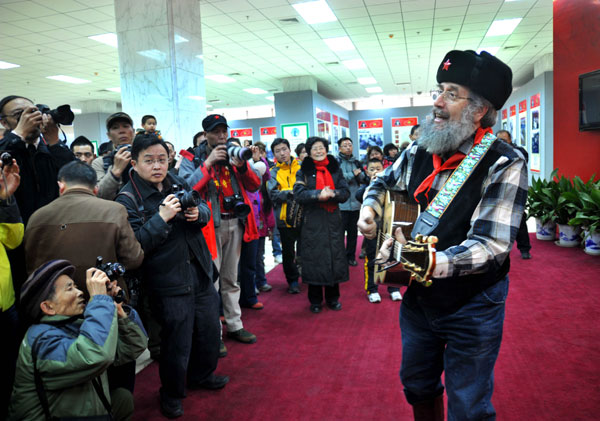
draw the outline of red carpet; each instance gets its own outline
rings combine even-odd
[[[326,310],[316,315],[309,312],[305,285],[299,295],[288,295],[280,264],[268,276],[274,291],[260,294],[265,310],[244,310],[243,320],[246,328],[258,336],[257,344],[246,345],[226,340],[229,355],[220,361],[217,373],[230,375],[231,382],[221,391],[190,391],[184,402],[185,415],[182,420],[412,420],[411,409],[404,399],[398,374],[401,358],[401,345],[398,318],[400,303],[391,301],[384,287],[379,288],[384,302],[370,305],[364,293],[362,267],[351,268],[351,280],[341,285],[342,312]],[[585,255],[581,249],[564,249],[547,242],[538,241],[532,236],[532,260],[522,261],[516,248],[512,254],[511,284],[507,306],[504,339],[496,367],[494,402],[499,420],[589,420],[600,418],[600,356],[598,336],[600,321],[600,259]],[[137,376],[135,419],[147,421],[162,419],[158,405],[158,366],[154,363]]]

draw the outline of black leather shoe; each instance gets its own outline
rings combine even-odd
[[[170,419],[178,418],[184,415],[181,399],[171,398],[166,396],[161,389],[160,392],[160,405],[161,413],[166,417]]]
[[[338,301],[333,301],[335,302],[327,303],[328,308],[332,309],[330,310],[338,311],[342,309],[342,306],[340,302]]]
[[[216,390],[221,389],[229,382],[229,376],[221,376],[212,374],[208,379],[201,383],[189,384],[188,388],[193,390],[200,389]]]
[[[349,265],[352,266],[357,266],[357,261],[352,259],[349,259],[348,262]]]
[[[531,259],[531,255],[528,251],[524,251],[522,252],[521,253],[522,259],[526,260]]]
[[[316,314],[321,312],[322,308],[322,306],[318,304],[311,304],[310,309],[311,312]]]

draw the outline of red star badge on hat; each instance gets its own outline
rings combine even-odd
[[[219,119],[221,117],[217,115],[218,116],[213,117],[216,119]]]
[[[442,71],[443,70],[447,71],[449,67],[451,64],[450,60],[448,59],[447,58],[446,62],[443,63],[443,67]]]

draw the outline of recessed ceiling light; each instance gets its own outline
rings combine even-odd
[[[145,50],[136,52],[140,55],[156,61],[165,61],[167,57],[166,53],[157,49],[152,49],[148,50]]]
[[[314,24],[338,21],[335,15],[328,5],[326,1],[322,0],[314,1],[293,4],[293,6],[307,24]]]
[[[107,34],[102,34],[98,35],[90,36],[88,38],[93,40],[110,46],[116,48],[118,48],[118,41],[117,34],[113,33],[105,33]]]
[[[201,96],[197,96],[191,95],[193,96],[188,96],[188,98],[191,98],[189,99],[200,101],[205,100],[205,97]]]
[[[243,90],[251,94],[255,94],[256,95],[268,93],[269,92],[260,88],[247,88]]]
[[[371,77],[363,77],[357,79],[358,83],[364,85],[369,85],[376,84],[377,82],[375,78]]]
[[[379,93],[383,92],[381,87],[367,87],[369,88],[365,88],[368,93]]]
[[[493,22],[485,36],[488,37],[493,36],[497,36],[508,35],[512,33],[518,25],[521,22],[522,18],[515,18],[513,19],[509,19],[497,20]]]
[[[189,40],[177,34],[174,35],[174,40],[175,44],[189,42]]]
[[[0,61],[0,69],[7,69],[20,67],[20,65],[7,62],[3,61]]]
[[[121,88],[119,87],[115,87],[111,88],[106,88],[107,91],[109,91],[117,93],[121,93]]]
[[[229,83],[237,81],[233,78],[223,75],[208,75],[204,78],[220,83]]]
[[[338,37],[324,39],[324,41],[332,51],[336,52],[341,51],[347,51],[354,50],[355,48],[350,38],[346,36]]]
[[[81,84],[90,83],[91,81],[74,77],[67,76],[63,75],[56,75],[54,76],[50,76],[46,77],[46,78],[73,84]]]
[[[353,59],[351,60],[346,60],[342,61],[342,64],[347,67],[347,68],[352,70],[363,69],[367,67],[365,63],[362,59]]]
[[[268,96],[264,98],[268,99],[266,100],[274,101],[274,96]]]
[[[482,51],[485,51],[494,56],[495,56],[498,51],[501,48],[499,47],[485,47],[477,50],[477,54],[481,54]]]

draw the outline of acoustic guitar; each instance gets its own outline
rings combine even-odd
[[[375,266],[374,283],[409,285],[414,280],[428,287],[432,284],[431,278],[435,265],[435,246],[438,237],[417,235],[415,240],[410,240],[404,245],[394,240],[388,260],[384,262],[375,260]],[[414,223],[420,214],[419,205],[409,202],[407,192],[386,191],[384,210],[377,236],[377,250],[380,250],[382,243],[387,239],[393,237],[396,229],[400,227],[405,238],[410,239]]]

